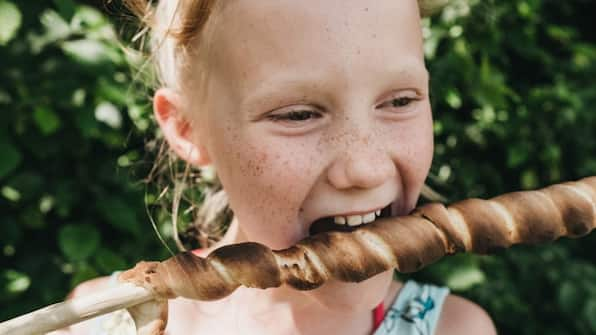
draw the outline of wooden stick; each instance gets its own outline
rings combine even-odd
[[[331,277],[348,282],[358,282],[394,267],[401,272],[414,272],[444,256],[460,252],[484,253],[522,243],[549,242],[564,236],[580,238],[596,228],[596,176],[532,191],[510,193],[487,200],[471,199],[458,202],[448,207],[435,203],[422,206],[408,216],[381,219],[352,233],[334,232],[309,237],[284,250],[272,250],[261,244],[250,242],[220,247],[203,259],[189,252],[177,255],[163,262],[139,262],[136,267],[123,273],[121,278],[139,284],[125,283],[104,292],[53,305],[0,324],[0,335],[37,334],[57,329],[123,308],[138,311],[136,320],[139,334],[161,334],[167,323],[167,310],[163,308],[165,299],[179,296],[192,299],[211,300],[222,298],[241,286],[267,288],[288,284],[297,289],[315,289]],[[348,247],[339,251],[340,244]]]
[[[54,304],[4,322],[0,324],[0,335],[26,335],[41,334],[66,327],[73,324],[121,309],[131,307],[154,299],[153,294],[149,291],[142,287],[137,286],[131,283],[122,283],[115,287],[107,289],[95,294],[80,297],[60,303]]]

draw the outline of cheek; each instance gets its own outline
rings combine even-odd
[[[429,172],[432,161],[434,145],[433,143],[432,120],[429,108],[428,112],[413,120],[397,131],[393,130],[389,141],[392,145],[392,153],[393,159],[398,169],[400,178],[404,185],[405,197],[405,205],[409,208],[413,208],[417,201],[420,191]]]
[[[404,155],[408,159],[403,163],[408,165],[409,170],[414,170],[416,173],[417,179],[425,179],[432,161],[434,145],[433,143],[432,120],[429,116],[419,119],[414,126],[407,129],[404,133],[404,142],[408,143],[407,150]]]
[[[226,150],[227,154],[218,156],[219,160],[216,160],[216,169],[230,199],[230,204],[240,218],[250,215],[253,219],[276,218],[276,222],[292,222],[312,184],[313,174],[317,160],[312,157],[313,153],[306,144],[300,146],[293,143],[280,143],[279,139],[269,138],[262,134],[254,135],[229,132],[222,137],[218,150]]]

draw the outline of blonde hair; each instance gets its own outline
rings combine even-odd
[[[140,20],[141,28],[132,41],[140,40],[141,49],[148,49],[150,64],[157,81],[149,88],[169,87],[182,92],[199,87],[207,77],[207,69],[188,71],[189,59],[202,59],[208,51],[210,33],[216,26],[218,6],[226,1],[206,0],[169,0],[165,1],[131,0],[123,0],[126,7]],[[233,218],[233,214],[229,208],[226,194],[214,172],[208,168],[198,170],[182,164],[165,146],[164,140],[148,180],[157,180],[160,185],[169,182],[168,186],[163,187],[160,199],[170,190],[171,214],[174,228],[173,236],[180,250],[186,250],[184,243],[180,240],[178,224],[179,208],[183,202],[188,202],[186,212],[192,212],[192,224],[180,234],[188,242],[195,239],[199,247],[207,247],[221,238]],[[450,0],[418,0],[421,16],[428,16],[444,6]],[[193,185],[202,193],[197,197],[184,195]],[[148,35],[148,44],[144,43]]]

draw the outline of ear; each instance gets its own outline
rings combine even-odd
[[[188,121],[183,114],[184,108],[181,96],[173,90],[169,88],[160,88],[155,92],[153,102],[154,115],[170,148],[181,158],[189,163],[198,167],[208,165],[211,161],[205,147],[196,142],[198,138],[197,134],[198,130],[193,123]]]

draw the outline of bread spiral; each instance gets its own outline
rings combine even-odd
[[[488,200],[470,199],[455,203],[447,207],[438,203],[421,206],[407,216],[381,219],[361,227],[352,232],[329,232],[308,237],[287,249],[274,251],[263,245],[250,242],[224,246],[215,250],[204,259],[189,252],[179,254],[163,262],[141,262],[120,276],[120,280],[129,281],[153,291],[156,296],[166,300],[177,296],[202,300],[213,300],[225,297],[241,285],[248,287],[269,288],[286,284],[300,290],[315,289],[331,278],[349,282],[359,282],[385,271],[394,268],[401,272],[417,271],[447,255],[462,252],[487,253],[521,243],[530,244],[552,241],[562,236],[577,237],[584,235],[596,228],[596,176],[577,181],[554,185],[540,190],[509,193]]]

